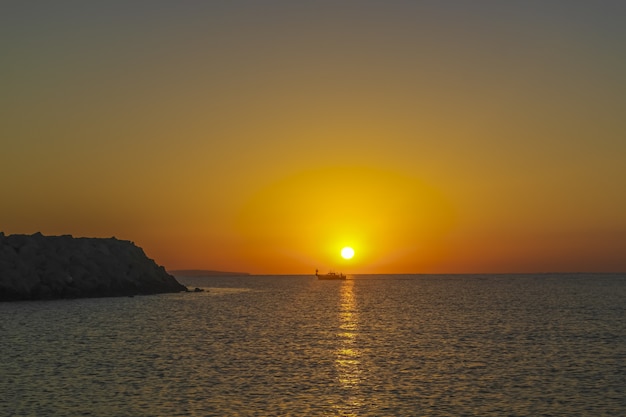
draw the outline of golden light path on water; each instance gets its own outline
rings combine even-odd
[[[337,371],[340,384],[349,394],[344,399],[344,403],[336,406],[341,416],[356,416],[358,410],[363,404],[362,398],[358,395],[362,372],[361,365],[361,352],[358,345],[358,313],[356,299],[353,289],[354,280],[348,279],[342,283],[341,292],[340,303],[338,311],[339,317],[339,327],[337,335],[339,342],[336,353],[335,366]]]

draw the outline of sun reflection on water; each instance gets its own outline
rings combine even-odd
[[[335,354],[335,368],[336,368],[340,385],[345,391],[345,395],[341,404],[337,404],[336,409],[344,416],[356,416],[358,410],[363,406],[363,401],[359,394],[360,392],[359,388],[362,379],[361,358],[361,352],[358,342],[358,314],[355,294],[353,290],[354,284],[354,280],[345,280],[341,288],[341,295],[338,315],[339,319],[339,328],[337,334],[338,344]]]

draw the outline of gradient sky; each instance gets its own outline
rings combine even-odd
[[[6,233],[74,234],[132,240],[167,269],[210,269],[264,273],[307,273],[334,268],[349,273],[394,273],[602,271],[626,271],[626,1],[152,1],[4,2],[0,16],[0,229]],[[343,261],[338,252],[347,244],[355,248],[356,257]]]

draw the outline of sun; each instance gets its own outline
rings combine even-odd
[[[350,247],[344,247],[341,251],[341,256],[345,259],[351,259],[354,255],[355,254],[354,249],[353,249]]]

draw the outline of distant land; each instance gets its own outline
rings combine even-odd
[[[167,272],[173,276],[186,277],[191,277],[214,276],[247,276],[251,274],[244,272],[232,272],[209,270],[172,270]]]

